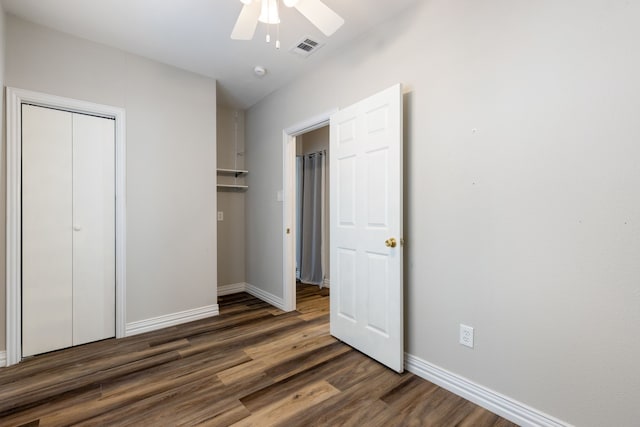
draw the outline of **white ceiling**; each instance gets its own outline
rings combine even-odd
[[[242,7],[240,0],[1,0],[5,11],[36,23],[83,38],[104,44],[217,79],[219,103],[239,108],[248,108],[270,93],[288,83],[333,54],[348,42],[380,23],[399,13],[418,0],[323,0],[326,4],[345,19],[345,25],[330,37],[326,37],[294,9],[282,7],[280,32],[281,50],[265,42],[266,24],[259,24],[253,41],[235,41],[230,39],[230,34]],[[306,59],[288,51],[305,35],[327,44]],[[258,64],[269,70],[266,76],[257,79],[252,70]]]

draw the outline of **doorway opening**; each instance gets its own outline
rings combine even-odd
[[[311,282],[315,285],[326,287],[330,284],[329,249],[328,195],[329,179],[328,156],[329,152],[329,120],[335,109],[304,121],[283,131],[284,157],[283,188],[283,216],[284,220],[283,265],[283,298],[285,311],[292,311],[296,309],[296,282]],[[305,223],[297,220],[300,209],[297,201],[305,196],[298,190],[302,188],[297,179],[298,155],[304,163],[305,150],[309,158],[309,165],[323,163],[324,157],[324,172],[315,173],[314,182],[318,189],[317,193],[322,196],[321,186],[324,182],[326,188],[325,203],[310,201],[309,206],[315,205],[316,221],[315,227],[312,215],[308,221],[307,241],[315,241],[317,249],[309,250],[307,263],[303,259],[303,252],[298,256],[297,248],[305,238]],[[311,275],[305,274],[305,263],[308,267],[312,261]],[[323,228],[321,222],[323,212],[326,220]],[[325,262],[321,262],[324,248]],[[302,266],[302,272],[297,268]],[[317,245],[319,239],[321,246]]]
[[[329,240],[329,127],[326,125],[296,137],[296,172],[295,193],[296,203],[295,228],[296,276],[297,296],[301,287],[312,285],[321,288],[328,288],[330,284]]]

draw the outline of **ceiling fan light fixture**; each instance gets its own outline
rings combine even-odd
[[[262,0],[261,5],[261,12],[258,21],[269,24],[279,24],[280,22],[277,0]]]
[[[249,40],[253,39],[257,25],[260,22],[267,24],[267,29],[266,40],[268,44],[271,40],[271,26],[276,25],[276,48],[280,49],[279,32],[280,19],[279,14],[280,0],[239,0],[244,4],[231,34],[231,38],[235,40]],[[338,30],[346,21],[330,8],[321,0],[281,0],[284,5],[288,7],[294,7],[302,15],[320,30],[325,36],[330,36]]]

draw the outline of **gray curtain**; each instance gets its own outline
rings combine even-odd
[[[325,154],[321,152],[302,156],[302,171],[298,174],[297,221],[297,240],[296,244],[297,278],[303,282],[322,286],[324,277],[323,268],[323,227],[324,179],[324,172]],[[297,158],[297,165],[301,162]]]

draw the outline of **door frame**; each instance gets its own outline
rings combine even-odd
[[[329,125],[331,115],[338,111],[337,107],[288,127],[283,130],[283,311],[292,311],[296,309],[295,272],[296,249],[295,245],[296,237],[296,228],[295,224],[296,218],[296,194],[295,190],[296,174],[296,137],[325,126]]]
[[[22,324],[21,227],[22,206],[21,158],[22,124],[21,104],[28,104],[78,113],[115,119],[115,258],[116,262],[115,281],[115,324],[116,338],[125,337],[126,311],[126,155],[125,132],[125,110],[118,107],[99,104],[11,87],[6,88],[6,121],[7,125],[6,144],[6,166],[7,170],[6,197],[6,366],[20,362],[22,357]]]

